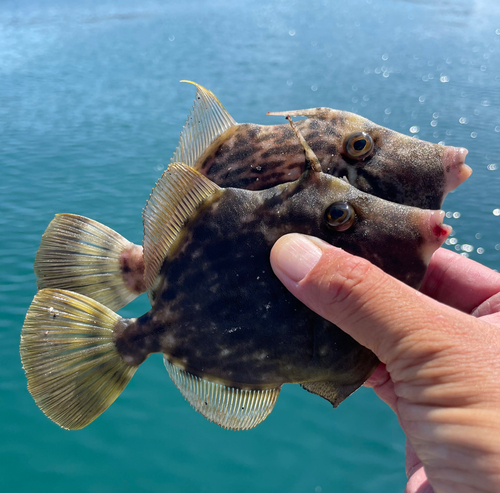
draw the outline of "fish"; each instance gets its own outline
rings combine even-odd
[[[294,123],[298,132],[315,154],[324,172],[342,178],[360,190],[394,202],[426,209],[440,209],[446,194],[469,177],[472,170],[465,162],[466,149],[429,143],[389,130],[353,113],[325,108],[317,108],[272,114],[304,116],[308,119]],[[213,93],[197,83],[189,82],[196,86],[196,96],[171,162],[184,162],[223,188],[242,188],[252,190],[261,190],[298,179],[305,169],[303,145],[297,138],[297,133],[289,124],[268,126],[236,123]],[[68,228],[67,216],[56,216],[44,234],[34,262],[38,289],[60,288],[78,292],[89,296],[116,311],[120,309],[146,290],[143,282],[144,264],[141,245],[135,245],[111,230],[97,223],[80,222],[77,231],[87,228],[86,239],[74,236]],[[88,243],[87,252],[81,252],[81,240]]]
[[[473,171],[465,162],[468,149],[431,143],[390,130],[354,113],[323,107],[307,109],[266,113],[275,116],[306,117],[295,124],[317,157],[324,172],[339,177],[344,177],[358,189],[390,201],[426,209],[440,209],[447,194],[466,180]],[[259,190],[296,179],[305,171],[302,148],[288,124],[271,125],[237,124],[213,93],[195,82],[181,81],[196,85],[196,94],[193,107],[182,131],[180,141],[170,161],[188,164],[220,186]]]
[[[213,423],[238,431],[255,427],[271,413],[283,384],[299,384],[306,390],[327,400],[335,407],[359,387],[378,366],[378,359],[372,352],[298,301],[274,275],[268,257],[276,239],[292,231],[316,236],[351,253],[366,258],[392,276],[418,289],[433,252],[442,245],[452,228],[443,224],[444,213],[397,204],[360,191],[341,178],[324,173],[317,157],[291,122],[305,153],[304,173],[296,180],[262,190],[221,187],[185,163],[172,163],[159,179],[143,211],[144,235],[144,282],[152,308],[139,318],[123,318],[105,305],[85,295],[60,288],[43,288],[37,293],[27,313],[21,336],[20,353],[30,392],[40,409],[60,427],[77,430],[88,425],[110,406],[130,381],[138,367],[153,353],[162,353],[170,377],[193,408]],[[93,220],[65,214],[70,236],[78,234],[80,225]],[[109,231],[96,227],[93,233],[105,237],[108,245],[121,239],[108,236]],[[84,228],[82,244],[89,235]]]

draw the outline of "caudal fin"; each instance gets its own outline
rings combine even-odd
[[[129,303],[145,290],[143,278],[144,272],[144,264],[141,246],[133,244],[108,227],[85,217],[71,214],[58,214],[51,222],[43,235],[34,265],[38,288],[43,289],[48,288],[63,289],[83,294],[101,303],[115,311]]]
[[[62,290],[50,289],[42,289],[35,297],[28,311],[21,335],[20,352],[21,358],[28,382],[28,388],[36,403],[47,416],[61,427],[69,429],[80,429],[89,424],[110,406],[127,385],[137,368],[126,364],[120,356],[114,343],[114,330],[123,326],[123,319],[112,311],[95,301],[80,294]]]

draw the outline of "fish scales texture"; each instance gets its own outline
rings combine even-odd
[[[149,352],[160,351],[192,374],[241,388],[263,388],[289,383],[301,383],[321,380],[334,381],[339,385],[360,385],[374,368],[376,358],[342,331],[312,312],[287,291],[272,272],[269,262],[269,251],[278,237],[290,232],[312,234],[344,249],[367,257],[384,270],[417,288],[427,268],[420,251],[424,240],[418,218],[419,211],[389,203],[363,193],[322,173],[306,172],[310,176],[293,183],[258,192],[228,188],[210,204],[210,198],[186,224],[182,240],[174,244],[163,264],[152,295],[153,307],[149,313],[130,324],[116,341],[119,352],[134,365],[139,365]],[[338,233],[328,228],[322,214],[328,205],[339,200],[349,202],[357,208],[358,220],[351,231]],[[394,241],[394,253],[387,251],[388,238]],[[372,236],[378,236],[379,240],[371,241]]]

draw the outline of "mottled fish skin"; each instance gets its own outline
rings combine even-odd
[[[296,383],[327,381],[348,387],[361,385],[377,365],[376,357],[335,326],[312,312],[287,291],[272,272],[269,261],[270,248],[279,237],[292,231],[316,236],[351,253],[365,257],[390,274],[413,287],[418,287],[423,277],[429,257],[427,246],[435,250],[444,240],[445,231],[438,225],[432,230],[431,212],[391,203],[361,192],[344,182],[325,174],[307,171],[300,180],[258,192],[236,189],[225,189],[206,200],[184,227],[181,237],[172,247],[163,264],[152,294],[152,310],[138,319],[129,321],[117,330],[116,347],[128,365],[138,365],[152,352],[163,352],[171,362],[197,376],[234,387],[254,389],[272,388],[287,382]],[[336,232],[325,223],[325,210],[336,201],[348,202],[356,210],[356,221],[348,231]]]
[[[311,110],[317,115],[295,123],[318,158],[325,173],[340,177],[346,176],[353,187],[393,202],[428,209],[439,209],[449,188],[447,175],[459,172],[453,169],[463,165],[463,157],[445,165],[446,157],[452,148],[423,141],[393,131],[352,113],[325,108]],[[222,187],[234,187],[255,190],[268,188],[280,183],[296,180],[305,169],[302,149],[288,124],[268,126],[249,124],[237,124],[227,130],[212,143],[198,160],[194,167]],[[364,159],[350,158],[345,149],[346,139],[355,132],[366,132],[371,136],[374,146],[370,155]]]

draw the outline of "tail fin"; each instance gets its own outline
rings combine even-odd
[[[42,289],[35,297],[28,311],[22,331],[20,347],[21,358],[28,382],[28,389],[39,407],[48,417],[62,427],[69,429],[80,429],[89,424],[110,406],[127,385],[137,368],[126,364],[120,356],[114,344],[114,328],[123,328],[124,322],[122,318],[104,306],[80,294],[62,290]]]
[[[83,294],[101,303],[115,311],[129,303],[145,290],[143,278],[144,272],[144,264],[141,246],[133,244],[111,229],[97,222],[82,216],[67,214],[57,214],[48,227],[43,236],[35,261],[35,272],[39,289],[49,288],[64,289]]]

